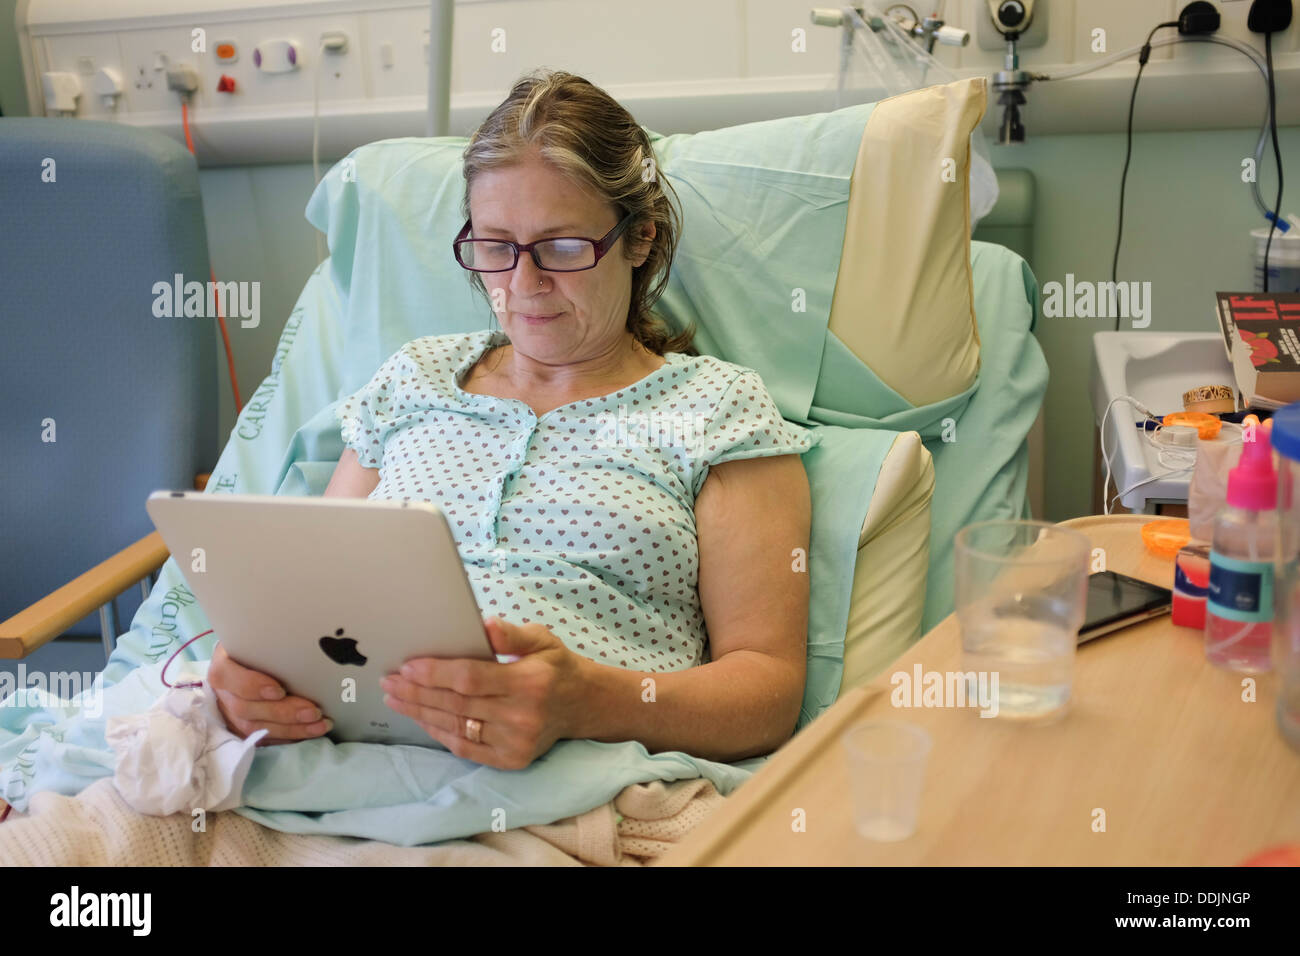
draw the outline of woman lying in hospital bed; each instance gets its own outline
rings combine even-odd
[[[808,553],[810,490],[799,455],[813,446],[808,432],[784,421],[756,372],[689,350],[694,329],[673,337],[648,311],[665,286],[679,230],[644,131],[614,99],[576,75],[557,73],[522,79],[478,129],[464,155],[466,226],[453,246],[457,259],[494,309],[501,330],[414,339],[386,361],[368,384],[337,406],[345,450],[324,495],[429,500],[445,511],[496,653],[518,657],[510,663],[425,659],[413,661],[385,683],[389,707],[414,719],[456,756],[504,769],[524,768],[562,739],[640,740],[650,752],[677,750],[725,763],[771,752],[792,736],[804,690],[809,580],[794,556]],[[289,696],[271,676],[241,667],[218,644],[208,676],[229,729],[243,737],[266,727],[268,744],[319,737],[330,730],[312,701]]]

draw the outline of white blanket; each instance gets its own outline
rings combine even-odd
[[[351,837],[289,834],[267,828],[233,812],[209,812],[198,833],[196,820],[187,813],[151,817],[132,810],[110,779],[100,779],[73,798],[48,791],[33,795],[28,814],[12,813],[0,827],[0,866],[374,866],[641,866],[662,855],[725,800],[709,781],[699,778],[666,783],[659,781],[628,786],[612,801],[588,812],[547,825],[525,827],[424,846],[404,847]]]

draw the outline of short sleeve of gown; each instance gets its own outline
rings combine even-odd
[[[789,422],[784,419],[758,373],[747,369],[733,380],[709,417],[702,432],[693,436],[692,457],[696,464],[693,492],[697,497],[707,476],[708,467],[736,460],[792,454],[802,454],[818,444],[819,438],[810,430]]]
[[[335,412],[344,444],[355,451],[359,463],[366,468],[378,468],[382,465],[384,444],[393,427],[392,404],[395,391],[396,374],[405,366],[406,355],[400,350],[384,362],[369,382],[357,391],[335,403]]]

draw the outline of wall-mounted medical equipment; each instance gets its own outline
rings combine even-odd
[[[938,14],[922,17],[908,4],[897,3],[878,10],[869,5],[860,5],[850,8],[812,8],[811,21],[817,25],[853,28],[851,13],[856,14],[866,27],[876,33],[885,32],[887,21],[896,28],[885,42],[891,42],[899,33],[916,41],[928,54],[932,54],[936,42],[959,47],[969,44],[970,35],[967,31],[948,25]]]
[[[1020,115],[1020,107],[1026,103],[1025,92],[1033,78],[1020,68],[1017,43],[1033,22],[1035,0],[987,0],[993,26],[1006,40],[1006,49],[1003,70],[994,74],[992,84],[999,105],[1003,106],[1003,116],[999,128],[999,143],[1023,142],[1025,132]]]
[[[879,36],[882,46],[898,51],[900,38],[914,39],[928,55],[932,54],[936,42],[965,47],[970,41],[969,32],[948,25],[937,15],[921,17],[907,4],[893,4],[882,9],[870,3],[852,7],[812,9],[812,21],[819,25],[845,27],[841,61],[841,73],[853,43],[853,30],[859,27]],[[1004,69],[993,75],[991,86],[1004,110],[999,133],[999,143],[1024,141],[1024,129],[1019,110],[1026,102],[1025,92],[1035,77],[1020,68],[1018,45],[1035,21],[1035,0],[986,0],[991,24],[999,39],[1005,43]],[[1029,45],[1042,45],[1046,33],[1038,29]],[[1037,23],[1041,27],[1046,18],[1039,16]],[[982,31],[988,26],[981,22]],[[925,64],[926,72],[931,64]]]
[[[181,97],[187,98],[196,150],[202,164],[302,160],[313,141],[314,113],[320,116],[320,147],[328,155],[341,155],[357,145],[389,136],[442,134],[428,128],[430,88],[438,99],[434,111],[445,128],[451,29],[431,30],[431,0],[179,0],[19,0],[16,14],[30,113],[112,121],[156,129],[180,139]],[[432,0],[434,18],[450,12],[451,0]]]
[[[898,3],[886,8],[884,12],[886,16],[890,17],[922,46],[928,54],[932,54],[937,40],[941,44],[962,47],[969,43],[970,35],[967,31],[949,25],[937,14],[921,17],[910,5]]]
[[[970,40],[966,31],[943,32],[938,28],[932,30],[929,39],[915,32],[916,19],[905,15],[911,9],[900,10],[904,5],[885,6],[865,3],[853,7],[813,8],[809,17],[815,25],[842,28],[834,108],[876,101],[928,86],[952,82],[957,77],[923,48],[933,40],[962,47]],[[971,138],[970,189],[971,228],[996,205],[999,187],[983,134],[977,127]]]

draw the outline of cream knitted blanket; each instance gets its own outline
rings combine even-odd
[[[192,817],[184,813],[160,818],[137,813],[125,803],[110,779],[105,777],[72,798],[48,791],[33,795],[27,815],[12,812],[0,828],[0,866],[374,866],[641,866],[665,853],[725,799],[706,778],[628,785],[612,802],[555,823],[479,834],[470,838],[417,847],[403,847],[358,838],[291,834],[272,830],[232,812],[209,813],[202,832],[194,832]]]

